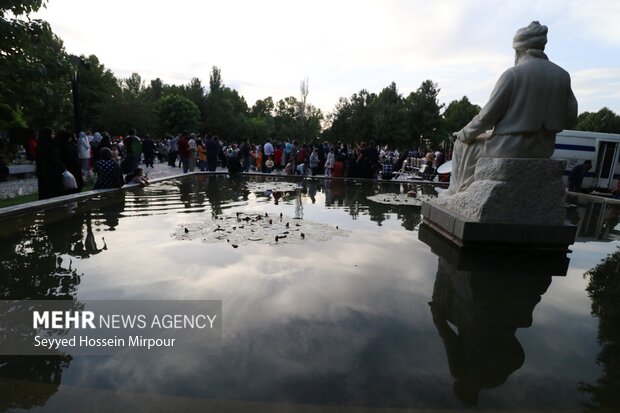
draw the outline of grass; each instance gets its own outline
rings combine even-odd
[[[38,200],[38,193],[33,193],[35,194],[23,195],[12,198],[0,199],[0,208],[10,207],[13,206]]]
[[[30,202],[37,201],[38,199],[38,193],[23,195],[12,198],[0,199],[0,208],[10,207]],[[81,192],[92,190],[94,185],[94,181],[86,182]]]

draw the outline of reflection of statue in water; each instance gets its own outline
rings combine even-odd
[[[515,51],[515,66],[505,71],[500,77],[491,94],[489,101],[476,117],[458,133],[453,152],[453,168],[449,190],[443,192],[442,196],[451,195],[465,190],[473,181],[476,162],[480,157],[501,158],[549,158],[554,150],[556,133],[575,124],[577,115],[577,102],[571,88],[569,74],[560,67],[549,61],[543,50],[547,41],[547,27],[533,21],[529,26],[519,29],[512,40]],[[492,129],[490,134],[485,132]]]
[[[430,303],[433,320],[446,349],[450,371],[455,380],[454,393],[468,406],[477,405],[479,390],[486,388],[494,388],[504,383],[511,374],[522,366],[525,357],[523,349],[515,336],[516,329],[531,326],[533,309],[546,291],[551,282],[551,276],[530,276],[526,275],[510,276],[499,274],[488,274],[472,271],[459,271],[444,258],[439,258],[438,270],[434,287],[432,302]],[[456,326],[457,330],[453,330],[448,322]]]

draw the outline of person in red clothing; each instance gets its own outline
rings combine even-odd
[[[297,167],[296,168],[298,173],[302,175],[305,175],[306,167],[308,163],[306,158],[308,157],[308,148],[306,144],[303,144],[297,153],[296,162]]]
[[[27,141],[26,147],[26,151],[27,159],[34,161],[36,160],[37,142],[35,135],[33,130]]]
[[[282,145],[278,145],[278,146],[274,153],[274,160],[275,168],[277,169],[281,169],[282,167],[282,158],[284,151]]]

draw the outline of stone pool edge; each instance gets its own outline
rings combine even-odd
[[[125,190],[125,189],[139,187],[139,184],[127,184],[120,188],[104,189],[100,189],[88,191],[41,200],[34,201],[8,207],[0,208],[0,220],[8,217],[25,213],[44,208],[68,203],[90,198],[98,195],[112,193]],[[189,175],[189,174],[180,174],[154,179],[149,182],[154,183]],[[221,172],[217,172],[215,173],[209,173],[215,175],[224,173]],[[195,172],[191,174],[197,174]]]

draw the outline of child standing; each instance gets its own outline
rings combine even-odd
[[[273,160],[271,155],[268,155],[268,158],[266,162],[265,163],[265,172],[267,173],[271,173],[273,170],[275,164]]]

